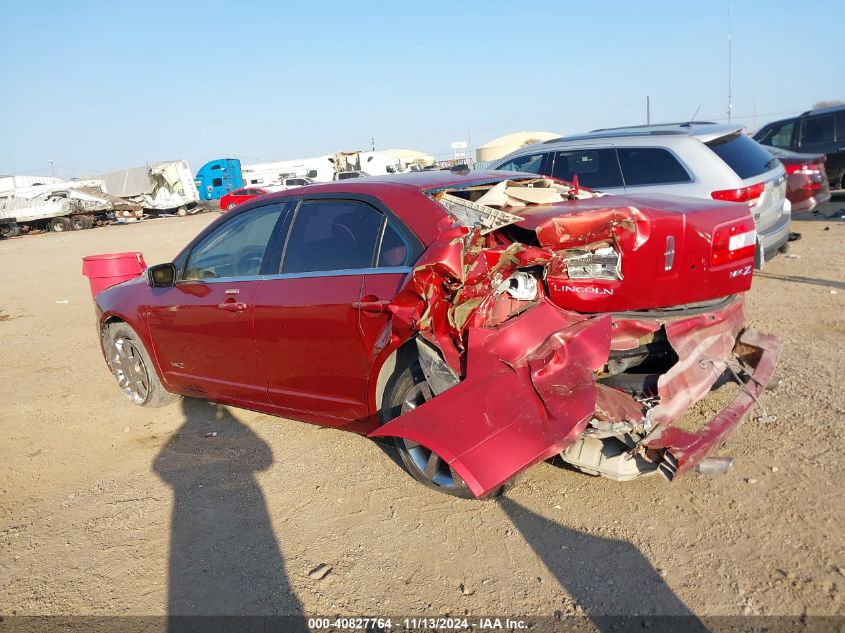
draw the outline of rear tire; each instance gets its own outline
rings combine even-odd
[[[182,396],[166,391],[156,373],[155,367],[143,343],[134,330],[128,324],[120,322],[109,325],[104,332],[103,339],[109,366],[123,394],[136,405],[153,408],[166,406],[179,401]]]
[[[80,215],[74,215],[70,217],[71,229],[75,231],[82,230],[87,228],[85,217]]]
[[[394,437],[395,446],[406,469],[412,477],[424,485],[440,492],[462,498],[474,499],[475,495],[455,471],[438,455],[429,449],[412,441]],[[419,365],[415,363],[395,376],[385,393],[381,417],[384,424],[421,404],[432,397],[431,391]],[[485,499],[495,498],[512,486],[513,479],[485,495]]]
[[[66,232],[72,230],[72,226],[71,221],[69,218],[62,216],[51,218],[48,223],[49,230],[53,232]]]
[[[176,211],[176,215],[180,217],[183,217],[187,215],[188,211],[186,207],[182,206],[183,207],[179,207]]]

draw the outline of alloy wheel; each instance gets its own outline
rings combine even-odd
[[[465,484],[462,479],[453,468],[435,452],[411,440],[402,438],[402,442],[407,453],[414,465],[424,477],[437,486],[444,488],[464,488]],[[434,395],[428,383],[424,381],[414,385],[408,392],[401,405],[401,412],[404,414],[422,405]]]
[[[149,393],[150,383],[147,369],[139,351],[128,338],[116,338],[112,346],[111,362],[114,374],[119,387],[128,398],[137,404],[144,403]]]

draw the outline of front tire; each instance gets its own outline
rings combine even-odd
[[[135,331],[125,323],[117,323],[109,326],[104,333],[104,342],[107,352],[108,364],[119,387],[125,396],[136,405],[154,408],[166,406],[180,400],[181,396],[168,392],[163,386],[156,372],[147,350]]]
[[[424,446],[413,441],[395,437],[394,442],[403,464],[410,475],[425,486],[453,496],[471,499],[476,497],[457,472],[442,459],[438,454]],[[419,365],[415,363],[395,376],[385,395],[381,415],[383,424],[412,410],[434,396]],[[485,498],[497,497],[510,487],[512,480],[487,494]]]

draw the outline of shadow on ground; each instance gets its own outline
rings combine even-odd
[[[174,489],[174,500],[171,529],[168,602],[169,630],[196,630],[199,620],[177,616],[298,616],[284,620],[284,631],[307,630],[301,615],[302,608],[287,579],[283,556],[275,537],[263,494],[253,474],[273,465],[272,450],[261,438],[235,418],[225,407],[204,401],[185,398],[181,404],[185,420],[171,441],[154,460],[153,470]],[[205,621],[202,630],[216,630],[222,622]]]
[[[500,506],[559,583],[581,607],[596,627],[602,632],[639,630],[648,625],[650,631],[677,630],[680,624],[686,632],[702,633],[708,630],[664,581],[660,574],[635,546],[625,541],[594,536],[569,529],[534,512],[507,497],[499,499]],[[678,616],[649,620],[648,616]]]
[[[815,285],[827,287],[835,289],[845,289],[845,282],[840,281],[812,278],[800,276],[796,276],[773,274],[760,271],[755,271],[754,276],[763,278],[796,283]]]

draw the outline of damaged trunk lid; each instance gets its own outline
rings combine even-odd
[[[529,207],[518,210],[522,219],[516,223],[517,229],[505,227],[501,230],[515,240],[526,240],[522,228],[535,232],[537,245],[555,252],[546,272],[546,283],[550,299],[561,308],[585,313],[639,311],[694,304],[748,291],[751,285],[756,237],[753,220],[744,205],[696,200],[672,196],[642,195],[622,198],[610,196]]]

